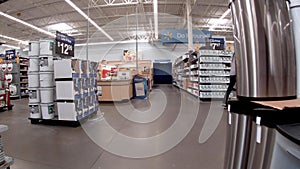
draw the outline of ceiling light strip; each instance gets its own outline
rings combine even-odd
[[[5,44],[2,44],[1,46],[11,48],[20,50],[19,49],[21,48],[19,47]]]
[[[50,36],[52,37],[56,37],[56,35],[50,32],[44,30],[33,25],[19,19],[4,13],[0,11],[0,15],[1,15],[7,18],[22,24],[27,26],[40,32]]]
[[[94,26],[99,30],[108,38],[112,41],[113,41],[113,38],[107,33],[99,26],[90,18],[79,8],[70,0],[65,0],[65,2],[66,2],[72,7],[81,15],[86,19]]]
[[[0,37],[3,38],[11,40],[16,41],[23,44],[28,45],[28,41],[25,41],[21,40],[11,37],[0,34]]]
[[[230,12],[232,10],[228,9],[227,9],[218,20],[219,21],[223,20]],[[214,23],[210,28],[211,30],[215,28],[218,23],[218,22]]]
[[[120,41],[106,42],[101,42],[89,43],[88,46],[103,45],[118,44],[123,44],[132,43],[136,43],[136,40],[128,40],[124,41]],[[87,44],[85,43],[81,44],[75,44],[75,47],[87,46]],[[149,42],[148,40],[139,40],[139,43],[144,43]]]

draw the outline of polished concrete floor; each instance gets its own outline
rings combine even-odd
[[[28,99],[13,100],[14,107],[12,111],[8,111],[0,112],[0,124],[4,124],[9,126],[9,130],[2,133],[6,154],[13,157],[15,162],[11,169],[222,169],[224,161],[225,151],[226,129],[226,112],[221,106],[221,101],[203,102],[171,85],[155,86],[148,99],[143,100],[135,99],[129,102],[109,103],[100,103],[100,110],[97,115],[92,117],[80,127],[54,126],[40,124],[32,125],[28,119]]]

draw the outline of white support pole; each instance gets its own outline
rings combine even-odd
[[[188,50],[193,50],[193,35],[192,30],[193,32],[192,27],[192,18],[190,14],[191,12],[191,4],[190,0],[187,0],[186,6],[187,12],[187,20],[188,36]]]
[[[158,0],[153,0],[153,4],[154,14],[154,21],[155,35],[155,39],[158,39]]]

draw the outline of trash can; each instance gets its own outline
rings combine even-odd
[[[133,91],[133,97],[139,99],[143,99],[147,98],[148,94],[148,88],[147,79],[141,76],[137,75],[135,75],[133,79],[133,86],[134,90]]]

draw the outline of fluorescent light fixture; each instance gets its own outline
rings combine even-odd
[[[18,49],[19,51],[20,47],[4,44],[2,44],[1,46],[14,49]]]
[[[51,31],[58,31],[66,34],[70,34],[69,35],[73,33],[77,33],[79,31],[75,29],[74,29],[69,25],[65,23],[57,23],[59,24],[55,24],[48,26],[48,30]]]
[[[213,30],[216,26],[216,25],[220,24],[224,24],[230,21],[229,19],[224,19],[230,12],[232,10],[228,9],[222,14],[223,15],[219,18],[217,19],[211,18],[213,19],[210,19],[208,23],[213,25],[210,27],[210,30]]]
[[[128,40],[126,41],[122,41],[106,42],[101,42],[89,43],[88,42],[88,46],[101,45],[116,44],[121,44],[132,43],[136,43],[136,40]],[[75,44],[75,47],[86,46],[87,44],[85,43],[81,44]],[[140,43],[141,41],[141,43],[145,42],[149,42],[149,40],[139,40],[138,42]]]
[[[19,19],[4,13],[0,11],[0,15],[1,15],[7,18],[22,24],[27,26],[40,32],[50,36],[52,37],[56,37],[56,35],[50,32],[44,30],[33,25]]]
[[[28,41],[25,41],[11,37],[0,34],[0,37],[3,38],[11,40],[16,41],[22,44],[27,45],[28,45]]]
[[[217,19],[213,18],[211,19],[210,19],[208,23],[214,25],[223,24],[225,24],[230,21],[227,19]]]
[[[50,30],[54,30],[61,31],[69,30],[73,29],[71,26],[65,23],[57,23],[59,24],[55,24],[48,26],[49,31]]]
[[[108,38],[112,41],[113,41],[113,38],[108,34],[99,26],[90,18],[79,8],[70,0],[65,0],[65,2],[66,2],[72,7],[80,14],[86,19],[94,26],[99,30]]]
[[[28,46],[27,48],[24,48],[23,50],[24,52],[29,51],[29,50]]]
[[[229,9],[227,9],[224,13],[219,19],[223,19],[229,14],[231,10]]]

